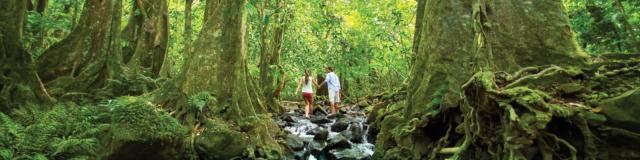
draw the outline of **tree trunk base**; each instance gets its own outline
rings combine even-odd
[[[368,117],[372,122],[371,128],[380,128],[376,141],[376,158],[393,159],[416,157],[431,159],[453,158],[458,159],[594,159],[599,158],[622,159],[639,159],[637,150],[629,149],[640,142],[640,120],[636,118],[623,118],[640,111],[629,106],[640,103],[637,97],[640,93],[637,88],[640,84],[640,60],[622,60],[611,59],[595,63],[583,68],[563,68],[556,66],[533,67],[525,68],[512,75],[504,72],[478,72],[462,88],[460,105],[455,107],[449,107],[434,105],[418,118],[403,118],[405,103],[393,104],[381,113],[371,114],[376,117]]]

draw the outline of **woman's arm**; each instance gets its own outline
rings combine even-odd
[[[299,82],[295,91],[294,94],[297,94],[299,89],[300,89],[302,83],[302,79],[299,79]]]
[[[318,85],[317,80],[318,79],[314,79],[313,82],[313,84],[317,87],[315,88],[320,88],[320,85]]]

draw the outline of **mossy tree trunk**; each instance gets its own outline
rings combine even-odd
[[[256,92],[247,72],[246,37],[246,27],[244,13],[244,1],[223,0],[221,1],[211,1],[207,2],[207,19],[198,38],[194,43],[194,50],[188,57],[185,63],[185,67],[182,74],[184,80],[181,83],[181,88],[186,94],[191,95],[205,91],[215,94],[218,99],[218,106],[229,106],[230,111],[234,117],[239,117],[253,115],[257,113],[265,113],[264,105],[253,96]]]
[[[469,147],[469,139],[478,139],[470,134],[473,122],[467,122],[467,117],[480,114],[461,106],[464,96],[461,96],[462,87],[476,72],[502,72],[511,73],[530,66],[556,65],[564,67],[577,67],[586,64],[588,57],[577,46],[561,1],[551,0],[530,1],[490,0],[456,1],[422,0],[419,1],[414,48],[415,59],[410,74],[406,105],[402,104],[400,108],[392,107],[383,118],[377,117],[379,121],[373,127],[380,127],[377,139],[377,155],[392,159],[402,157],[428,157],[435,159],[444,157],[436,154],[461,153]],[[463,145],[451,150],[439,150],[442,146]],[[487,126],[493,129],[501,128],[500,120],[496,118],[496,126]],[[454,118],[466,118],[463,123]],[[475,107],[494,107],[487,103],[486,106],[472,106]],[[505,151],[510,148],[517,148],[512,146],[505,146]],[[505,129],[513,124],[505,124]],[[458,154],[451,158],[460,158]],[[483,97],[467,97],[470,99]]]
[[[436,108],[438,103],[444,106],[455,106],[459,103],[461,85],[471,77],[473,73],[480,71],[500,71],[513,72],[523,67],[554,64],[561,66],[574,66],[584,64],[587,57],[578,47],[571,30],[561,2],[548,0],[531,2],[523,1],[495,0],[461,1],[437,1],[428,0],[418,3],[425,7],[422,15],[418,15],[422,21],[418,22],[417,35],[415,46],[416,61],[411,73],[408,95],[409,99],[406,117],[413,117],[418,116],[426,110]]]
[[[247,60],[247,44],[245,8],[245,0],[208,0],[206,6],[205,22],[193,46],[193,51],[188,54],[182,67],[182,72],[167,85],[150,95],[155,102],[174,113],[185,125],[192,129],[192,135],[187,141],[187,148],[193,148],[201,158],[228,159],[245,152],[248,157],[261,157],[253,154],[259,150],[271,155],[272,151],[280,152],[281,150],[275,139],[279,130],[274,122],[267,116],[269,112],[265,107],[262,95],[256,88],[248,73]],[[217,100],[209,102],[204,109],[198,109],[192,104],[188,104],[186,98],[202,97],[204,95],[213,95]],[[224,151],[217,151],[222,147],[228,147],[229,141],[237,141],[237,146]]]
[[[268,106],[270,111],[278,112],[282,112],[283,108],[277,103],[277,97],[281,89],[279,84],[281,84],[287,76],[284,74],[283,69],[279,64],[281,50],[284,32],[286,28],[286,8],[282,6],[282,0],[275,0],[274,4],[269,0],[265,0],[261,5],[258,14],[261,18],[267,17],[274,20],[261,21],[259,26],[260,34],[260,59],[259,63],[260,75],[260,87],[266,99],[266,103]],[[268,15],[264,10],[270,8],[275,12]]]
[[[23,0],[4,0],[0,6],[0,33],[0,111],[6,113],[18,108],[30,106],[29,104],[49,104],[55,100],[49,96],[42,83],[36,71],[36,67],[32,58],[32,55],[25,50],[21,42],[27,2]]]
[[[114,32],[110,32],[112,25],[114,1],[108,0],[93,0],[85,2],[83,11],[78,24],[66,38],[59,42],[53,45],[40,56],[38,60],[39,74],[42,78],[51,94],[56,96],[75,95],[78,93],[89,93],[102,88],[105,84],[106,79],[110,77],[109,74],[114,75],[116,73],[108,73],[118,64],[107,65],[109,59],[114,58],[119,59],[111,54],[119,54],[119,50],[110,49],[110,45],[118,45],[110,41],[115,41]]]
[[[125,37],[127,44],[125,48],[125,60],[129,68],[136,69],[148,69],[153,77],[158,77],[166,56],[168,43],[168,9],[166,0],[134,0],[133,15],[124,31]]]

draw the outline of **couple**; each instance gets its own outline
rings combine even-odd
[[[314,101],[313,96],[313,89],[311,85],[314,84],[318,89],[327,82],[328,88],[329,99],[331,106],[331,114],[337,114],[339,110],[338,104],[336,104],[340,102],[340,83],[337,75],[333,72],[333,68],[327,67],[325,70],[326,74],[325,81],[324,81],[318,85],[313,79],[310,75],[310,72],[308,68],[305,69],[305,75],[299,79],[298,87],[297,87],[295,92],[296,94],[302,85],[302,95],[304,99],[305,103],[305,117],[309,118],[309,113],[312,112],[313,102]]]

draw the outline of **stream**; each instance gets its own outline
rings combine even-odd
[[[353,159],[357,160],[370,159],[374,152],[374,144],[368,142],[367,137],[367,132],[368,126],[365,122],[366,118],[366,114],[356,106],[346,106],[341,108],[340,114],[334,115],[327,115],[325,110],[329,110],[329,106],[317,105],[313,115],[309,118],[304,117],[304,113],[303,106],[288,107],[288,111],[276,118],[276,122],[287,132],[286,142],[293,152],[286,156],[290,159],[318,160],[333,159]]]

